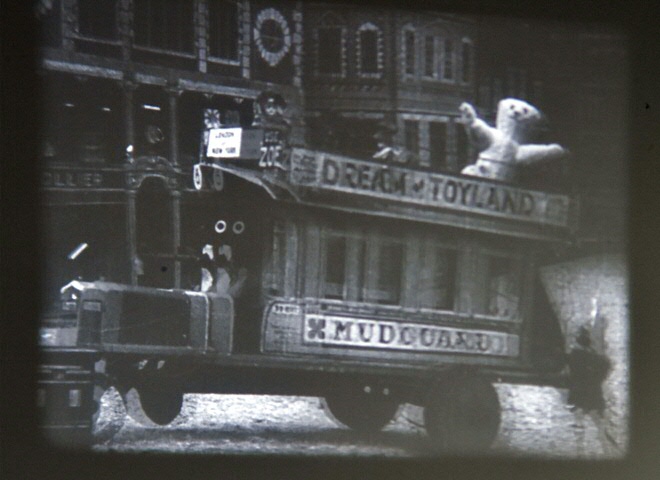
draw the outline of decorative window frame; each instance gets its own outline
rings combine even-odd
[[[418,70],[418,50],[419,36],[416,28],[411,24],[406,24],[401,30],[401,46],[400,50],[401,54],[401,65],[402,77],[409,79],[416,77]],[[407,43],[407,35],[412,33],[413,37],[413,44],[412,53],[413,57],[412,72],[408,72],[408,63],[409,51]]]
[[[314,72],[316,76],[331,78],[346,78],[347,72],[347,25],[346,21],[334,12],[327,12],[321,16],[314,30]],[[340,58],[341,56],[339,72],[325,73],[320,71],[320,48],[319,29],[323,28],[336,28],[340,30]]]
[[[255,25],[253,31],[255,45],[261,57],[269,66],[273,67],[277,66],[292,49],[292,31],[286,18],[277,8],[269,7],[259,11],[255,19]],[[281,48],[278,52],[272,52],[265,48],[261,36],[260,27],[267,21],[275,21],[280,27],[283,34],[283,44]]]
[[[384,59],[383,32],[378,26],[371,22],[366,22],[359,27],[356,33],[356,42],[357,46],[356,51],[356,61],[358,76],[362,78],[378,79],[382,78],[384,69]],[[362,32],[376,32],[376,60],[377,72],[363,72],[362,57]]]

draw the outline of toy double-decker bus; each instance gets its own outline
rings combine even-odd
[[[567,195],[525,189],[514,185],[461,175],[439,173],[293,148],[281,167],[262,168],[256,160],[214,160],[216,188],[198,194],[199,214],[189,223],[212,223],[218,235],[213,262],[205,267],[216,280],[209,288],[170,290],[97,282],[77,284],[77,347],[96,352],[103,361],[104,386],[114,385],[126,399],[130,414],[160,425],[170,423],[180,411],[185,393],[236,393],[323,396],[328,413],[345,426],[360,431],[375,432],[389,423],[404,402],[424,407],[424,425],[432,440],[447,447],[463,449],[488,447],[498,432],[501,412],[494,381],[560,386],[563,380],[564,338],[538,281],[537,268],[556,247],[566,243],[575,227],[576,203]]]

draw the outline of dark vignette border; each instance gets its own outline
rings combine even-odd
[[[36,92],[36,24],[32,10],[33,2],[2,2],[2,78],[2,99],[0,129],[2,140],[0,203],[2,228],[0,266],[2,277],[0,300],[2,310],[1,389],[0,468],[6,478],[228,478],[419,478],[599,478],[654,478],[660,470],[660,463],[653,453],[658,436],[657,377],[653,353],[657,346],[658,333],[656,280],[658,269],[658,180],[656,159],[660,148],[660,96],[656,79],[660,77],[656,15],[652,2],[626,1],[601,2],[594,0],[580,2],[540,0],[521,4],[513,0],[420,0],[410,3],[400,0],[361,0],[375,8],[389,6],[422,9],[432,8],[466,14],[501,15],[583,23],[604,22],[629,34],[631,51],[630,152],[630,240],[632,344],[632,434],[630,455],[623,461],[582,462],[499,459],[443,459],[435,461],[339,460],[288,458],[199,457],[150,455],[116,456],[53,451],[38,443],[34,403],[35,367],[37,357],[36,334],[37,302],[33,301],[39,284],[40,256],[37,246],[39,235],[35,133],[37,129],[38,107]]]

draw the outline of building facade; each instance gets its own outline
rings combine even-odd
[[[198,207],[191,179],[192,164],[198,161],[204,122],[246,127],[260,123],[259,96],[265,91],[284,100],[290,121],[290,142],[294,145],[303,143],[302,106],[302,11],[299,3],[209,0],[155,2],[148,0],[45,0],[36,6],[43,28],[39,72],[43,87],[40,139],[40,155],[44,210],[45,292],[52,301],[61,286],[73,278],[98,279],[162,287],[191,287],[185,265],[208,233],[195,227]]]
[[[459,103],[474,98],[476,31],[474,21],[461,17],[421,11],[404,11],[335,4],[306,3],[304,7],[305,41],[304,84],[308,130],[308,143],[313,147],[368,159],[379,149],[379,144],[394,146],[407,152],[401,162],[436,170],[457,171],[468,162],[468,144],[463,126],[457,122]]]

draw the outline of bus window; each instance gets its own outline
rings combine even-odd
[[[403,269],[403,244],[392,242],[371,242],[369,245],[369,259],[368,263],[369,267],[366,276],[365,300],[383,304],[395,305],[400,303],[401,291],[401,280]]]
[[[346,277],[346,238],[338,235],[330,235],[325,240],[325,269],[323,291],[324,298],[333,299],[344,299],[344,288]]]
[[[444,310],[454,310],[454,303],[456,263],[456,252],[448,248],[435,245],[431,245],[420,269],[416,278],[417,282],[416,291],[419,301],[420,308],[428,308]]]
[[[266,293],[270,295],[284,295],[286,263],[286,229],[284,224],[280,223],[275,223],[273,227],[272,239],[270,252],[266,257],[264,272],[264,288]]]
[[[487,272],[485,277],[486,283],[486,293],[483,311],[475,312],[503,318],[513,319],[519,317],[520,289],[520,278],[521,272],[519,260],[511,257],[492,255],[485,255]]]

